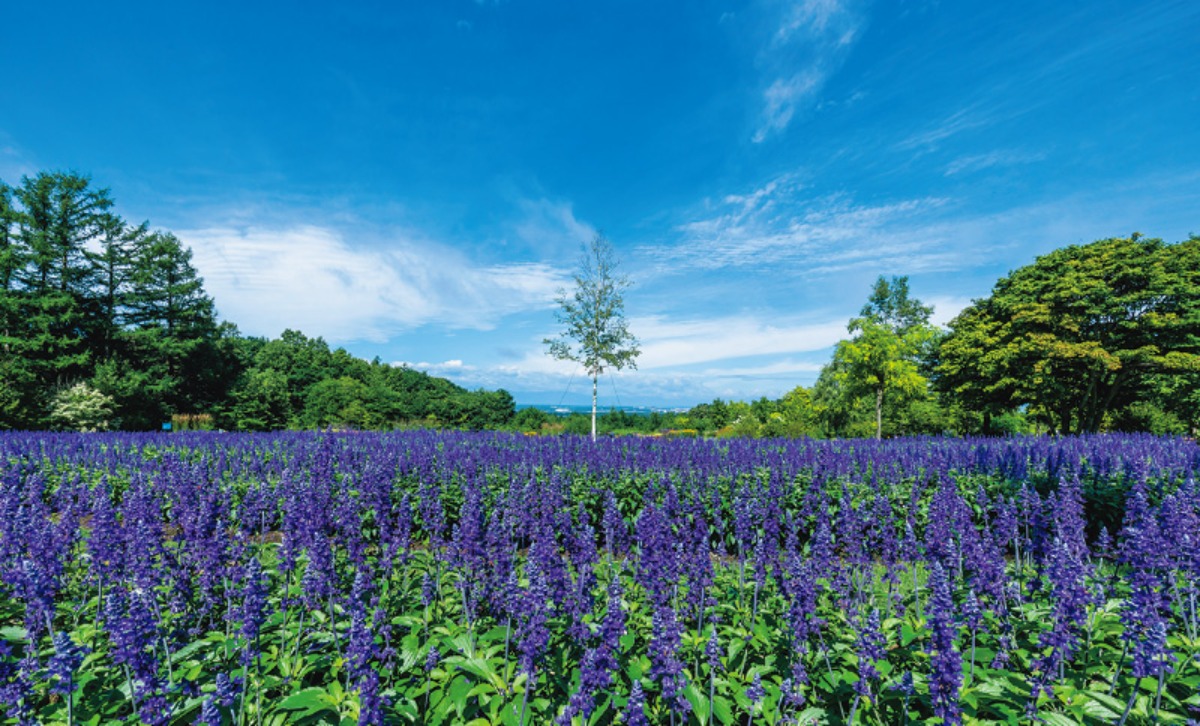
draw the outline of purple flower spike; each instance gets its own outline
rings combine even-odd
[[[623,713],[624,719],[624,723],[630,726],[649,726],[649,722],[644,712],[645,700],[644,692],[641,684],[639,680],[634,680],[630,693],[629,700]]]
[[[935,715],[941,717],[948,726],[963,723],[959,703],[959,691],[962,681],[962,656],[955,648],[957,629],[954,623],[954,606],[946,574],[939,563],[933,562],[930,578],[931,598],[929,605],[929,624],[932,634],[930,643],[931,659],[931,672],[929,678],[929,687]]]

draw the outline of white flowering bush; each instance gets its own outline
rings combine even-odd
[[[52,425],[58,428],[85,432],[104,431],[110,428],[114,406],[114,402],[111,397],[83,382],[59,391],[52,400],[49,417]]]

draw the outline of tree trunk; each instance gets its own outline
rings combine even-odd
[[[597,436],[597,402],[598,380],[598,370],[593,368],[592,375],[592,380],[593,384],[592,397],[591,426],[591,440],[594,442]]]
[[[882,411],[884,396],[884,387],[880,386],[877,390],[876,401],[876,440],[882,440]]]

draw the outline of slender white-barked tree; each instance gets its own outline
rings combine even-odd
[[[580,363],[590,377],[592,385],[591,438],[595,441],[599,376],[607,369],[636,368],[636,358],[640,353],[638,342],[628,329],[624,314],[623,292],[631,285],[629,277],[617,273],[618,261],[611,244],[602,234],[598,234],[583,247],[579,270],[574,276],[574,288],[570,291],[560,288],[558,292],[556,318],[564,328],[558,337],[545,339],[550,355],[557,359]]]

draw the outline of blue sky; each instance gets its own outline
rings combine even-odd
[[[1005,273],[1056,247],[1139,231],[1175,242],[1200,229],[1200,2],[716,2],[504,2],[348,3],[18,3],[7,6],[0,60],[0,178],[12,183],[41,169],[74,169],[110,188],[124,217],[173,231],[190,246],[220,313],[247,333],[274,336],[292,327],[368,358],[407,363],[471,387],[505,387],[522,403],[583,402],[589,393],[580,373],[547,357],[540,340],[555,332],[553,297],[576,267],[581,244],[600,229],[611,239],[633,284],[625,303],[632,331],[643,343],[639,369],[604,377],[601,402],[686,405],[715,398],[773,397],[813,380],[878,275],[903,275],[943,323]]]

